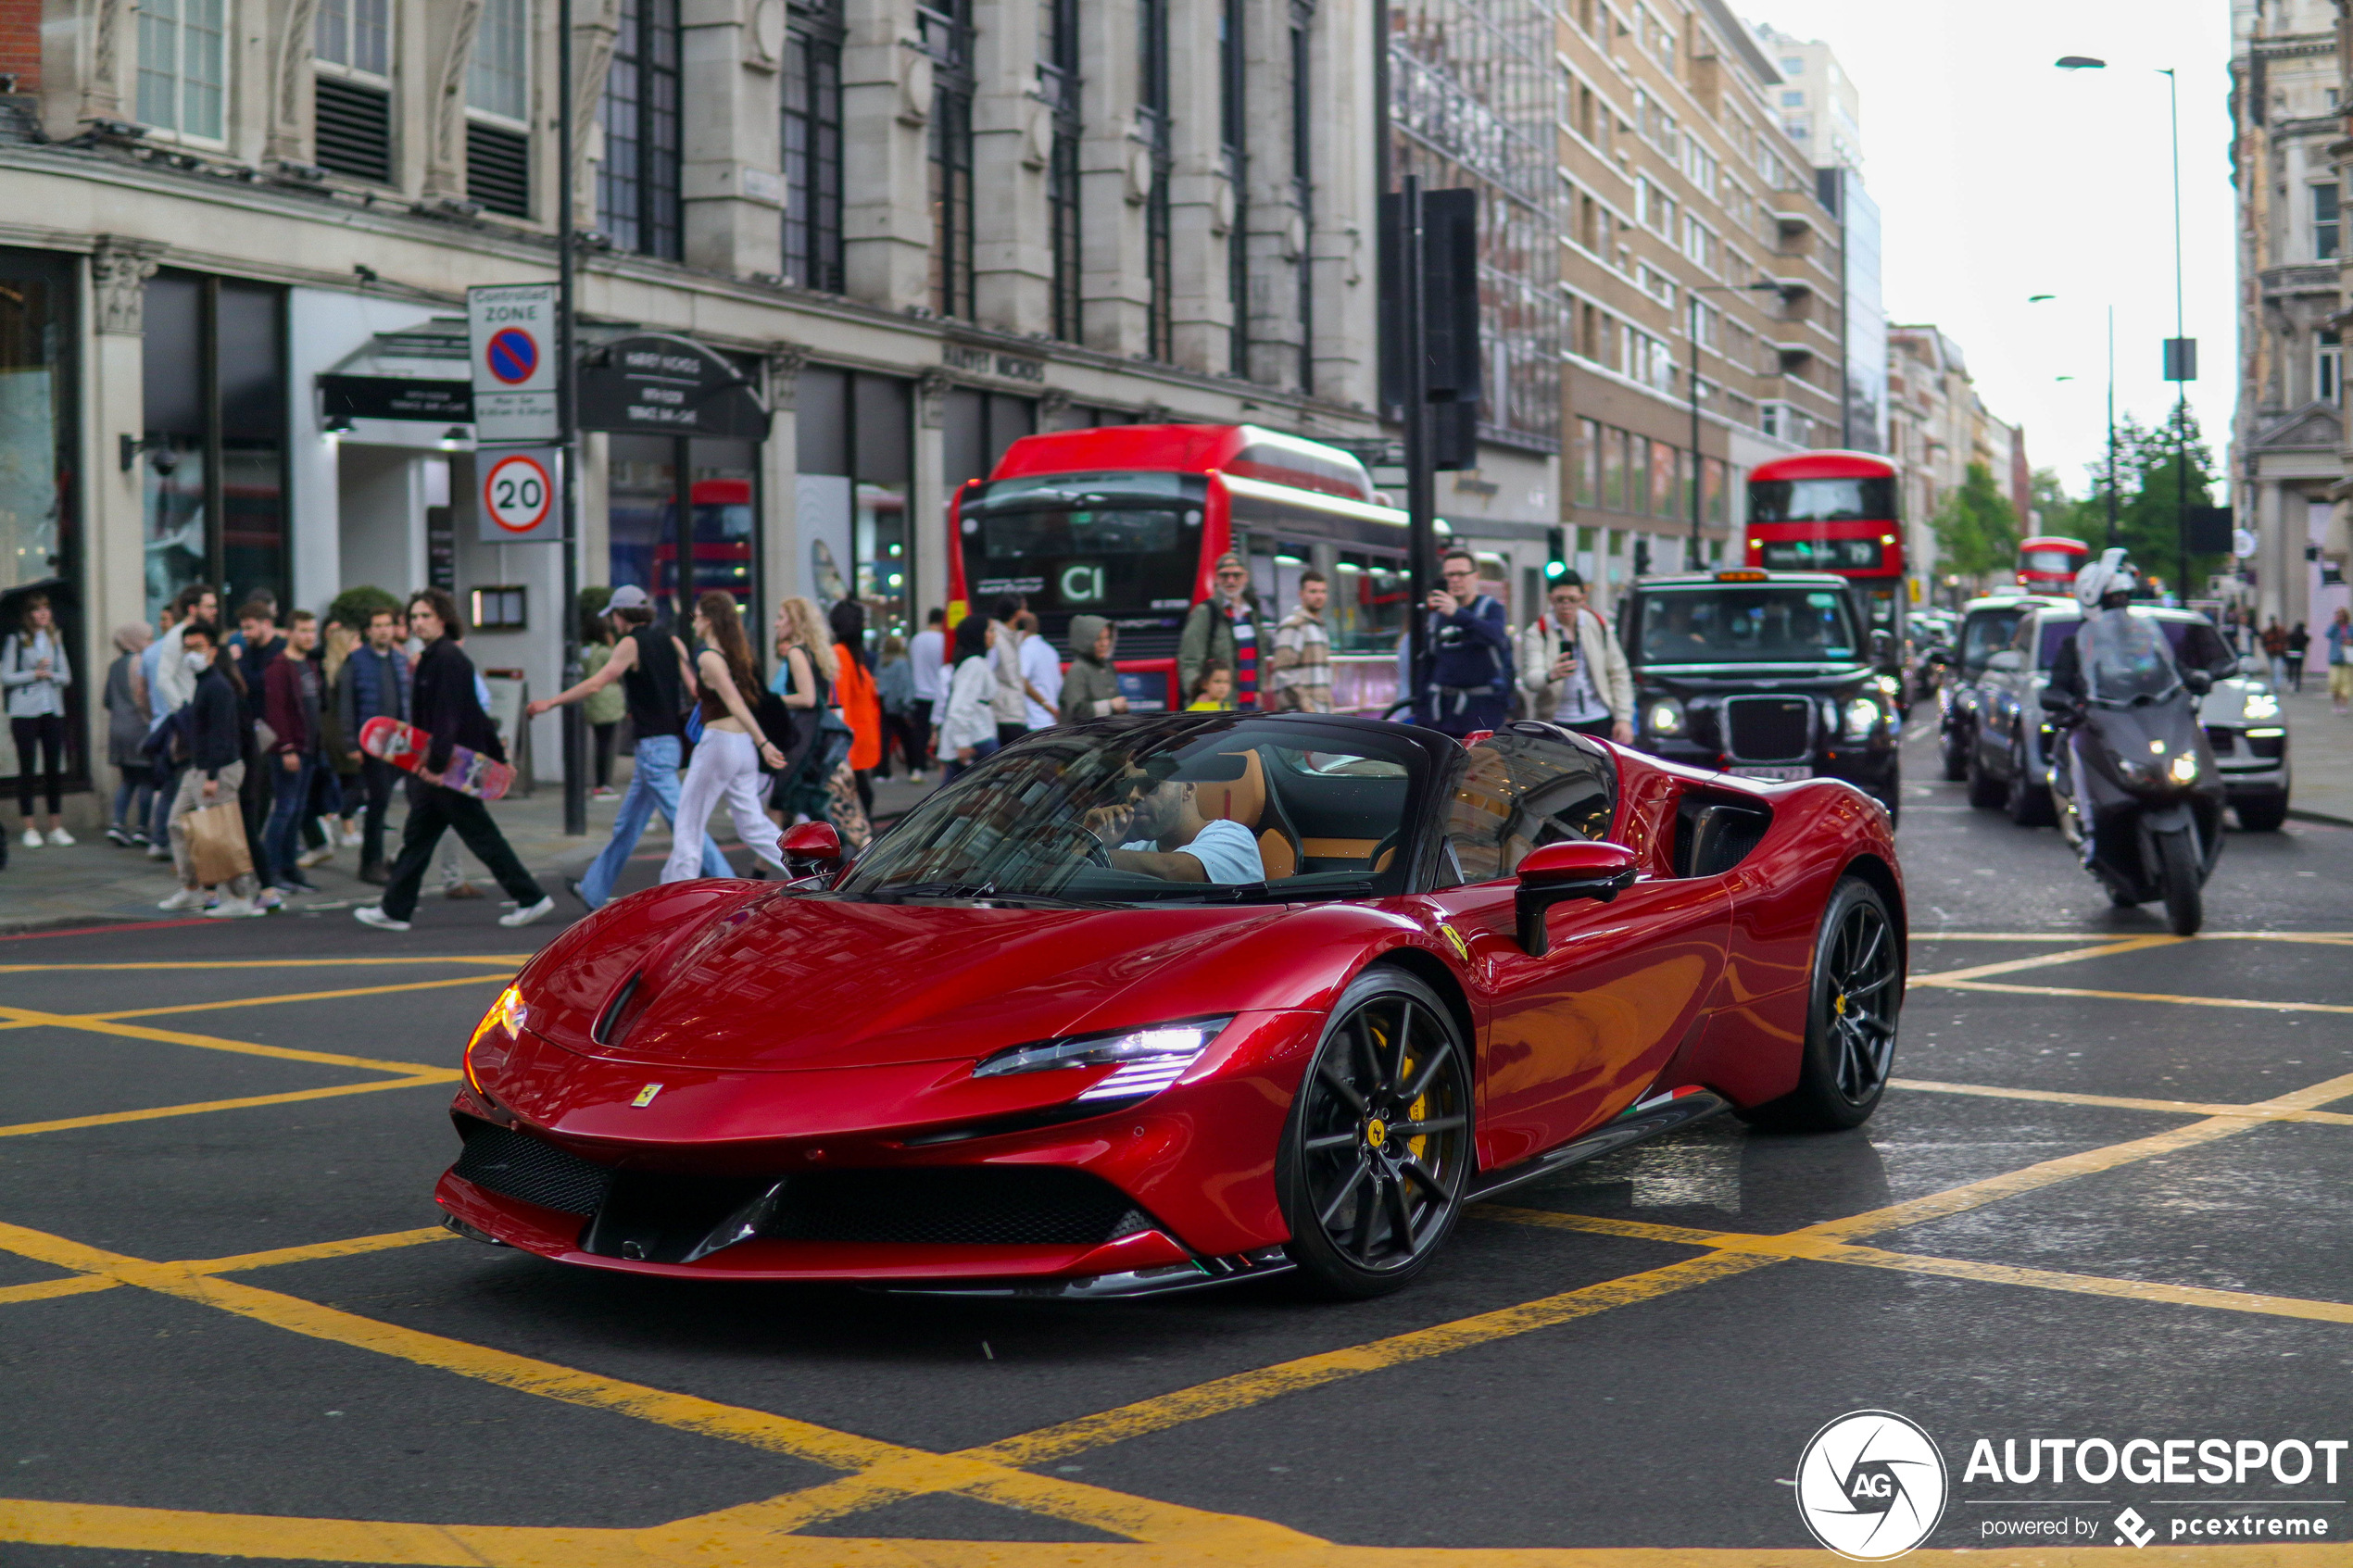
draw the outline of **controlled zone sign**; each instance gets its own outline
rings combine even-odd
[[[560,449],[554,447],[485,448],[477,453],[479,527],[477,536],[482,543],[559,543],[564,537],[560,499]]]
[[[555,283],[476,286],[467,291],[472,390],[477,439],[485,442],[551,441],[558,433],[556,418],[558,295]]]

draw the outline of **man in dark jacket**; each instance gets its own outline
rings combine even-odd
[[[1477,558],[1466,551],[1453,550],[1441,558],[1445,588],[1431,592],[1427,602],[1431,659],[1423,701],[1416,706],[1423,721],[1450,734],[1460,735],[1499,728],[1505,720],[1513,676],[1507,614],[1501,601],[1479,592]]]
[[[266,912],[256,903],[257,879],[250,872],[233,879],[219,904],[205,909],[207,885],[199,881],[188,835],[188,818],[197,811],[236,797],[245,773],[243,750],[246,731],[236,678],[230,671],[234,657],[220,646],[219,634],[210,622],[194,619],[184,625],[179,655],[195,678],[194,693],[173,719],[184,738],[188,758],[170,814],[168,834],[182,887],[158,906],[167,910],[201,910],[209,917],[231,918],[258,916]]]
[[[263,836],[274,885],[286,892],[316,892],[296,863],[301,812],[321,761],[321,695],[320,671],[309,656],[318,640],[318,622],[311,611],[296,610],[280,654],[264,668],[263,717],[274,737],[264,757],[272,792],[272,807]]]
[[[409,721],[409,673],[407,658],[399,646],[398,615],[389,609],[371,613],[363,645],[351,653],[338,688],[341,727],[351,756],[359,762],[359,778],[366,800],[359,876],[362,881],[381,885],[390,880],[384,858],[384,827],[396,771],[391,764],[359,752],[359,734],[368,721],[380,716]]]
[[[409,785],[409,805],[400,853],[380,904],[353,911],[360,922],[389,930],[409,930],[422,879],[444,832],[453,829],[518,905],[498,922],[507,928],[530,924],[553,911],[553,901],[528,872],[494,823],[484,801],[440,784],[454,747],[460,746],[504,762],[504,746],[476,695],[473,667],[457,643],[458,611],[448,593],[427,588],[413,595],[409,607],[409,629],[424,646],[415,668],[410,696],[411,722],[433,736],[426,758]]]

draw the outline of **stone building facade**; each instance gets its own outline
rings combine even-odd
[[[1948,494],[1960,488],[1972,463],[1984,465],[2017,513],[2022,531],[2029,526],[2031,478],[2022,431],[1992,414],[1978,393],[1960,345],[1933,324],[1890,327],[1889,415],[1892,455],[1898,463],[1907,558],[1924,597],[1951,598],[1987,584],[1957,579],[1941,567],[1932,521]]]
[[[2346,602],[2347,454],[2341,343],[2348,307],[2343,208],[2345,164],[2348,155],[2347,6],[2341,0],[2233,0],[2233,179],[2236,190],[2239,338],[2237,404],[2231,435],[2230,497],[2242,526],[2255,533],[2258,551],[2244,566],[2258,617],[2317,628]]]
[[[641,582],[675,605],[698,587],[735,587],[761,629],[785,594],[858,595],[885,629],[905,630],[946,595],[944,499],[1027,432],[1163,419],[1256,423],[1325,438],[1375,438],[1373,40],[1365,9],[1308,0],[1089,5],[1078,0],[574,0],[572,53],[581,137],[571,167],[558,166],[556,0],[9,0],[1,22],[0,209],[0,603],[39,586],[60,604],[82,670],[74,767],[87,780],[107,633],[195,579],[316,609],[350,583],[504,590],[469,645],[479,665],[519,671],[542,694],[559,676],[558,552],[478,541],[473,430],[431,390],[464,379],[461,304],[468,285],[553,279],[558,190],[569,181],[586,243],[578,284],[585,344],[661,333],[711,358],[766,417],[721,435],[598,430],[584,443],[582,582]],[[534,738],[543,775],[558,755],[552,717]]]

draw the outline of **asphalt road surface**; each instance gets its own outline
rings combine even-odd
[[[1808,1438],[1848,1411],[1894,1411],[1933,1439],[1947,1486],[1930,1549],[2115,1550],[2125,1537],[2321,1563],[2353,1528],[2353,831],[2312,825],[2232,839],[2208,896],[2208,935],[2176,943],[2151,911],[2114,911],[2052,833],[1968,809],[1915,741],[1902,834],[1916,939],[1895,1087],[1867,1128],[1838,1136],[1766,1136],[1726,1119],[1590,1165],[1473,1214],[1423,1284],[1361,1306],[1307,1303],[1277,1283],[1146,1304],[1020,1306],[596,1276],[447,1236],[429,1195],[456,1146],[443,1111],[465,1035],[527,947],[484,906],[427,902],[412,933],[386,935],[330,915],[32,935],[0,947],[0,1568],[267,1560],[605,1568],[669,1565],[1585,1563],[1622,1548],[1684,1549],[1727,1563],[1789,1563],[1812,1548],[1795,1497]],[[1923,1505],[1928,1477],[1848,1448],[1841,1473]],[[2107,1480],[2067,1468],[2048,1439],[2122,1452]]]

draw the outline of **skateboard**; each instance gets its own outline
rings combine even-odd
[[[423,766],[434,741],[429,733],[387,715],[368,719],[359,734],[360,750],[403,771],[415,774]],[[488,802],[501,798],[514,784],[515,772],[511,766],[464,746],[453,746],[439,783],[459,792]]]

